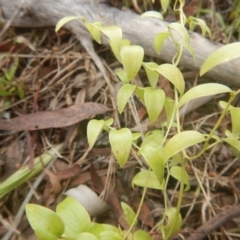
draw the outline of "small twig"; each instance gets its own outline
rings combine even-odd
[[[215,216],[205,223],[200,227],[185,240],[199,240],[203,239],[209,234],[222,225],[227,221],[238,216],[240,216],[240,204],[234,206],[227,210]]]

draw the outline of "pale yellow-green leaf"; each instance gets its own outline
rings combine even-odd
[[[164,13],[165,12],[166,12],[170,3],[170,0],[161,0],[160,3],[161,1],[161,5]]]
[[[151,123],[153,123],[156,121],[160,114],[162,110],[164,104],[165,98],[165,92],[161,89],[153,89],[150,87],[146,87],[148,88],[145,88],[144,96],[144,100],[146,107]]]
[[[103,232],[99,234],[99,240],[124,240],[124,237],[122,236],[118,233],[114,231],[103,231]]]
[[[181,182],[183,179],[184,184],[186,185],[185,189],[186,191],[190,189],[189,176],[186,170],[178,166],[174,166],[170,168],[170,175],[176,179]]]
[[[77,237],[76,240],[99,240],[99,238],[92,234],[88,232],[82,232],[84,233],[80,233]]]
[[[189,147],[199,143],[205,141],[205,139],[204,135],[199,132],[192,130],[187,131],[181,132],[172,137],[166,144],[164,151],[163,157],[165,162],[170,158],[181,151]]]
[[[174,114],[175,103],[174,100],[168,97],[165,98],[164,107],[167,119],[166,120],[166,126],[168,127],[171,122],[172,117],[173,117],[173,118],[172,122],[176,121],[175,120],[175,115],[174,117],[172,115]]]
[[[151,146],[147,145],[144,146],[146,147],[141,147],[139,152],[144,158],[149,165],[150,167],[153,171],[158,179],[160,184],[161,184],[164,178],[164,162],[159,151],[155,148]]]
[[[224,138],[223,141],[227,142],[229,144],[233,147],[236,148],[240,153],[240,141],[234,138]]]
[[[109,43],[112,51],[114,55],[121,64],[122,62],[120,54],[120,48],[116,42],[111,40],[112,39],[109,39]]]
[[[211,32],[207,25],[206,26],[206,22],[203,20],[199,18],[197,18],[190,16],[188,19],[189,22],[188,23],[190,27],[190,30],[193,31],[197,24],[198,25],[199,25],[201,29],[202,33],[202,37],[203,35],[204,37],[207,32],[208,34],[211,38]]]
[[[146,135],[141,145],[141,148],[144,148],[146,146],[150,146],[155,148],[155,149],[159,148],[160,144],[161,145],[164,138],[163,132],[160,130],[154,130],[150,132],[149,131]]]
[[[148,79],[152,88],[155,89],[157,85],[159,77],[159,73],[157,72],[156,71],[156,70],[158,66],[157,64],[153,62],[148,62],[150,63],[144,63],[142,64],[147,74]]]
[[[147,188],[158,189],[158,190],[165,189],[165,181],[163,180],[161,185],[157,177],[153,171],[150,171],[150,174],[149,171],[143,170],[135,175],[132,181],[132,185],[134,188],[134,185],[138,186],[143,187],[147,186]]]
[[[200,76],[201,76],[213,68],[218,65],[232,60],[240,57],[240,42],[234,42],[236,43],[231,43],[220,48],[213,52],[204,62],[200,70]]]
[[[184,93],[185,88],[185,84],[182,73],[181,72],[177,67],[171,64],[161,64],[157,69],[157,71],[167,79],[174,85],[181,95]]]
[[[122,29],[120,27],[116,26],[109,26],[105,27],[105,26],[100,28],[103,33],[111,40],[116,43],[119,48],[120,48],[122,40]]]
[[[227,106],[227,102],[223,101],[219,101],[219,104],[222,109],[225,109]],[[231,104],[228,109],[228,110],[232,110],[230,109],[234,108]]]
[[[128,84],[124,84],[120,89],[118,92],[117,97],[117,102],[118,110],[120,114],[122,113],[128,101],[134,92],[135,88],[136,90],[136,85]]]
[[[127,204],[123,202],[121,202],[121,206],[123,210],[124,214],[125,217],[127,222],[129,225],[130,227],[133,223],[133,226],[136,226],[137,222],[137,218],[134,222],[134,220],[136,216],[136,215],[132,208]]]
[[[194,87],[192,88],[188,91],[181,97],[179,102],[178,105],[178,109],[186,103],[194,99],[201,97],[207,96],[224,93],[231,92],[231,89],[228,87],[224,85],[216,83],[205,83],[207,84],[202,84]]]
[[[118,162],[121,168],[122,167],[123,167],[127,161],[128,159],[131,148],[132,140],[132,135],[131,131],[127,128],[123,128],[119,130],[112,129],[109,133],[109,141],[114,155]]]
[[[157,53],[160,54],[162,47],[166,39],[169,37],[170,33],[168,32],[163,32],[159,33],[155,36],[154,41],[154,48]]]
[[[151,17],[156,18],[162,20],[163,20],[163,17],[161,13],[156,11],[148,11],[144,13],[140,16],[143,17]]]
[[[236,134],[239,134],[240,136],[240,108],[238,107],[236,108],[234,107],[230,109],[232,128],[232,132]]]
[[[183,40],[188,42],[190,41],[190,37],[188,32],[186,28],[180,23],[176,22],[172,22],[174,23],[170,23],[168,26],[168,28],[176,30],[181,35],[182,39]]]
[[[115,72],[119,79],[124,83],[128,83],[129,82],[126,72],[122,69],[116,69]]]
[[[91,148],[92,148],[96,141],[99,135],[102,130],[104,124],[104,120],[99,120],[93,119],[91,120],[90,120],[87,126],[87,136],[90,149]]]
[[[36,175],[42,170],[43,170],[44,166],[48,165],[50,162],[63,147],[63,143],[55,146],[48,151],[47,151],[34,159],[33,163],[33,167],[31,170],[29,166],[27,166],[27,165],[17,170],[4,181],[0,184],[0,197],[1,199],[4,195],[13,190],[22,184],[26,182],[32,178]]]
[[[83,19],[82,17],[74,16],[67,16],[69,17],[65,17],[61,19],[60,19],[56,25],[55,30],[55,32],[58,32],[61,27],[70,21],[78,19],[80,20],[84,20]]]
[[[165,237],[168,236],[168,238],[167,239],[177,233],[180,229],[182,225],[182,218],[180,213],[178,213],[176,208],[169,208],[165,210],[165,214],[167,218],[167,224],[165,226],[164,225],[162,230],[161,228],[159,229],[164,231],[164,235]]]
[[[143,61],[144,51],[142,47],[140,46],[135,45],[131,45],[129,46],[123,46],[121,47],[120,54],[123,66],[126,73],[129,81],[133,79],[136,75],[140,69]]]
[[[151,236],[146,231],[142,230],[136,230],[138,231],[134,232],[133,240],[152,240]]]
[[[39,205],[31,204],[27,204],[25,207],[28,220],[32,228],[33,229],[40,240],[57,240],[64,232],[64,224],[62,220],[56,213],[49,209],[45,207]]]
[[[101,32],[100,30],[101,26],[101,22],[91,23],[90,23],[85,20],[84,23],[85,27],[86,27],[93,38],[94,40],[100,44],[101,44]]]

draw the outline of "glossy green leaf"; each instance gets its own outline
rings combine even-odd
[[[85,20],[83,21],[85,26],[86,27],[93,38],[94,40],[100,44],[101,44],[101,33],[100,29],[102,24],[101,22],[91,23],[89,23],[89,22]]]
[[[70,238],[77,238],[77,237],[80,233],[85,232],[89,230],[91,225],[91,221],[90,217],[88,213],[85,209],[78,201],[71,197],[66,197],[62,202],[57,205],[56,212],[61,218],[63,220],[65,227],[65,231],[64,233]]]
[[[161,185],[157,177],[153,171],[148,172],[150,171],[143,170],[135,175],[132,181],[132,185],[134,188],[134,185],[142,187],[145,187],[147,184],[147,188],[157,189],[160,190],[165,189],[165,181],[163,180]]]
[[[146,87],[145,89],[144,96],[144,100],[146,107],[151,123],[153,123],[156,121],[160,114],[162,110],[164,104],[165,98],[165,92],[161,89],[153,89],[150,87]]]
[[[177,134],[170,139],[166,144],[164,151],[163,157],[165,162],[170,158],[181,151],[189,147],[199,143],[205,141],[205,139],[204,135],[199,132],[191,130],[189,131],[185,131]]]
[[[157,85],[159,77],[159,73],[157,72],[156,71],[156,70],[158,66],[157,64],[153,62],[148,62],[150,63],[143,63],[143,66],[147,74],[148,79],[152,88],[155,89]]]
[[[109,139],[112,150],[114,155],[118,162],[121,168],[122,167],[123,167],[127,161],[130,153],[132,141],[132,135],[131,131],[127,128],[123,128],[119,130],[112,129],[109,134]]]
[[[163,20],[163,17],[161,13],[157,11],[148,11],[144,13],[140,16],[143,17],[151,17],[156,18],[162,20]]]
[[[64,224],[62,220],[56,213],[49,209],[41,206],[39,205],[31,204],[27,204],[25,208],[27,217],[30,224],[35,233],[40,240],[57,240],[64,232]]]
[[[178,166],[174,166],[170,168],[170,175],[176,179],[180,182],[182,181],[182,178],[185,185],[186,185],[185,189],[186,191],[190,189],[189,176],[186,170]]]
[[[74,16],[67,16],[69,17],[65,17],[61,19],[60,19],[56,25],[55,30],[55,32],[58,32],[61,27],[70,21],[78,19],[80,20],[84,20],[83,19],[82,17]]]
[[[104,120],[99,120],[93,119],[91,120],[90,120],[87,126],[87,136],[90,149],[91,148],[92,148],[96,141],[99,135],[102,130],[104,124]]]
[[[178,109],[186,103],[194,99],[201,97],[207,96],[224,93],[231,92],[231,89],[228,87],[224,85],[216,83],[205,83],[207,84],[202,84],[194,87],[192,88],[183,95],[180,100],[178,104]]]
[[[234,42],[236,43],[231,43],[220,48],[213,52],[204,62],[200,70],[200,76],[201,76],[213,68],[218,65],[232,60],[240,57],[240,42]]]
[[[229,144],[240,152],[240,141],[234,138],[224,138],[223,141],[227,142]]]
[[[157,69],[157,71],[167,79],[174,85],[181,95],[184,93],[185,88],[185,84],[182,73],[181,72],[177,67],[171,64],[161,64]]]
[[[170,35],[170,33],[168,32],[162,32],[160,33],[159,33],[155,36],[154,41],[154,47],[155,51],[159,54],[161,53],[161,50],[165,41]]]
[[[238,106],[237,108],[233,107],[230,110],[231,118],[232,128],[232,132],[237,134],[240,135],[240,109]]]
[[[133,240],[152,240],[151,236],[145,231],[143,230],[137,230],[135,233],[134,231]]]
[[[111,231],[106,231],[102,232],[99,236],[99,240],[124,240],[124,237],[122,236],[118,233]]]
[[[133,223],[133,226],[136,226],[137,222],[137,218],[134,223],[134,220],[136,216],[136,215],[132,208],[127,204],[123,202],[121,202],[121,206],[123,210],[124,214],[125,217],[127,222],[129,225],[130,227]]]
[[[117,102],[118,110],[120,114],[122,113],[128,101],[134,92],[136,88],[136,85],[128,84],[124,84],[119,90],[117,96]]]
[[[44,166],[48,165],[56,155],[56,153],[62,149],[64,144],[60,144],[53,147],[53,148],[48,151],[47,151],[34,159],[33,163],[33,167],[32,169],[28,166],[27,165],[19,169],[13,173],[13,174],[0,184],[0,197],[1,199],[4,195],[13,190],[22,184],[26,182],[35,176],[40,172],[43,170]]]
[[[88,232],[83,232],[85,233],[81,233],[77,236],[76,240],[99,240],[99,238],[92,234]]]
[[[149,165],[150,167],[153,171],[158,179],[160,184],[161,184],[164,178],[164,162],[158,150],[155,148],[151,146],[145,145],[145,147],[141,148],[139,152],[144,158]]]
[[[175,208],[168,208],[165,212],[166,218],[167,216],[167,224],[163,227],[164,235],[170,237],[177,233],[180,229],[182,225],[182,218],[180,213],[177,213],[177,209]]]
[[[124,69],[127,75],[127,77],[129,81],[133,79],[139,71],[143,61],[144,51],[142,47],[137,45],[132,45],[128,46],[122,46],[120,52],[120,54],[123,66],[124,66]]]
[[[118,77],[123,83],[127,84],[129,82],[126,72],[122,69],[117,69],[115,72]]]

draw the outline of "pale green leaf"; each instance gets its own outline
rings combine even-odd
[[[154,41],[154,48],[157,53],[160,54],[162,47],[165,41],[170,35],[170,33],[168,32],[163,32],[159,33],[155,36]]]
[[[239,124],[240,118],[240,109],[238,106],[237,108],[233,107],[230,109],[232,128],[232,132],[236,134],[240,135],[240,122]]]
[[[172,22],[174,23],[170,23],[168,26],[169,29],[173,29],[177,31],[181,36],[183,41],[190,42],[190,38],[189,34],[187,30],[182,24],[177,22]]]
[[[143,230],[136,230],[138,231],[134,232],[133,240],[152,240],[151,236],[145,231]]]
[[[119,130],[112,129],[109,134],[109,141],[114,155],[118,162],[121,168],[122,167],[123,167],[127,161],[130,153],[132,141],[132,135],[131,131],[127,128],[123,128]]]
[[[127,204],[123,202],[121,202],[121,206],[123,210],[124,214],[125,217],[127,222],[129,225],[130,227],[133,223],[133,226],[136,226],[137,222],[137,218],[134,223],[134,220],[136,216],[136,215],[132,208]]]
[[[207,96],[224,93],[231,92],[231,89],[228,87],[224,85],[216,83],[205,83],[207,84],[202,84],[194,87],[189,90],[181,97],[177,107],[179,108],[185,104],[186,103],[194,99],[201,97]]]
[[[118,110],[120,114],[122,113],[128,101],[134,92],[136,88],[136,85],[128,84],[124,84],[119,90],[117,96],[117,102]]]
[[[64,232],[64,224],[62,220],[56,213],[49,209],[39,205],[31,204],[27,204],[25,207],[28,220],[32,228],[35,232],[35,233],[40,240],[57,240]]]
[[[160,3],[161,1],[161,5],[164,13],[165,12],[166,12],[170,3],[170,0],[161,0]]]
[[[114,55],[121,64],[122,62],[120,54],[120,49],[121,49],[116,42],[111,40],[112,39],[109,39],[109,43],[112,51]],[[125,75],[126,75],[126,74],[124,71]]]
[[[77,236],[76,240],[99,240],[99,238],[92,234],[88,232],[83,232],[85,233],[81,233]]]
[[[62,202],[57,205],[56,212],[60,217],[64,223],[65,227],[65,232],[64,232],[68,237],[73,238],[75,239],[80,233],[85,232],[89,230],[91,225],[91,221],[90,217],[88,213],[85,209],[78,201],[71,197],[66,197]]]
[[[70,21],[78,19],[81,20],[85,19],[84,18],[76,16],[67,16],[69,17],[65,17],[61,19],[60,19],[56,25],[55,30],[55,32],[58,32],[61,27]]]
[[[144,97],[144,101],[151,123],[153,123],[156,121],[160,114],[162,110],[164,104],[165,98],[165,92],[161,89],[152,89],[151,87],[147,87],[145,88]]]
[[[161,184],[164,178],[164,162],[161,156],[161,155],[157,149],[151,146],[147,145],[143,146],[145,147],[140,148],[140,150],[139,152],[144,158],[149,165],[150,167],[153,171],[158,179],[160,184]]]
[[[102,27],[101,26],[101,30],[111,41],[116,43],[119,48],[121,47],[122,37],[122,29],[120,27],[116,26],[110,26],[104,27],[106,26]]]
[[[99,120],[93,119],[91,120],[90,120],[87,126],[87,137],[89,145],[89,148],[92,148],[96,141],[98,137],[102,130],[104,124],[104,120]]]
[[[85,20],[83,21],[85,26],[86,27],[93,38],[94,40],[100,44],[101,44],[101,32],[100,30],[101,26],[101,22],[91,23],[90,23]]]
[[[181,72],[177,67],[171,64],[161,64],[157,69],[157,71],[167,79],[174,85],[181,95],[184,93],[185,88],[185,84],[182,73]]]
[[[127,77],[129,81],[133,79],[139,71],[142,64],[144,53],[144,51],[142,47],[137,45],[131,45],[129,46],[122,46],[120,52],[120,54],[123,66],[124,66],[124,69],[127,75]]]
[[[115,70],[115,72],[116,74],[122,82],[126,84],[127,83],[129,82],[126,72],[122,69],[119,69]]]
[[[234,42],[236,43],[231,43],[220,48],[213,52],[205,61],[202,66],[200,70],[200,76],[201,76],[213,68],[218,65],[232,60],[240,57],[240,42]]]
[[[162,20],[163,20],[163,17],[161,13],[156,11],[148,11],[144,13],[140,16],[143,17],[151,17],[156,18]]]
[[[148,133],[145,137],[141,145],[141,149],[145,147],[146,146],[150,146],[154,148],[159,148],[160,144],[161,145],[164,138],[163,132],[160,130],[154,130],[150,132],[148,132]]]
[[[186,189],[186,191],[190,189],[189,175],[188,174],[186,170],[178,166],[174,166],[170,168],[170,175],[176,179],[180,182],[183,180],[183,181],[186,186],[185,191]]]
[[[177,233],[180,229],[182,225],[182,218],[180,213],[178,213],[176,208],[168,208],[167,210],[166,208],[165,214],[167,218],[167,224],[164,226],[163,227],[164,235],[170,237]],[[162,230],[161,228],[160,230]]]
[[[32,178],[36,175],[43,170],[44,166],[48,165],[54,157],[59,150],[60,152],[64,144],[60,144],[53,147],[53,148],[48,151],[47,151],[34,159],[33,164],[33,168],[31,168],[27,165],[19,169],[13,173],[13,174],[0,184],[0,198],[1,198],[6,194]]]
[[[100,232],[99,239],[100,240],[124,240],[124,237],[119,234],[119,233],[111,231],[105,231],[101,233]]]
[[[240,153],[240,141],[234,138],[224,138],[223,141],[227,142],[229,144],[233,147],[236,148]]]
[[[181,151],[189,147],[199,143],[205,141],[205,139],[204,135],[199,132],[191,130],[189,131],[187,131],[181,132],[172,137],[166,144],[164,151],[163,157],[165,162],[170,158]]]
[[[143,66],[147,74],[148,79],[152,88],[155,89],[157,85],[159,77],[159,73],[157,72],[156,71],[156,70],[158,66],[157,64],[153,62],[148,62],[150,63],[143,63]]]
[[[164,189],[165,189],[165,181],[163,180],[161,185],[157,177],[153,171],[148,172],[150,171],[143,170],[135,175],[132,181],[132,185],[134,188],[134,185],[142,187],[144,187],[161,190]]]
[[[168,125],[171,124],[172,115],[174,114],[175,104],[174,100],[168,97],[165,98],[164,107],[167,119],[166,120],[166,127],[170,126]],[[173,118],[173,123],[175,120],[175,115]]]

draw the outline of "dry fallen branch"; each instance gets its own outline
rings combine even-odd
[[[104,0],[63,0],[55,1],[43,0],[39,1],[33,0],[16,0],[12,1],[6,0],[0,0],[0,6],[2,9],[3,19],[7,22],[11,20],[11,26],[22,27],[36,27],[55,26],[60,19],[66,16],[82,16],[91,22],[101,21],[105,25],[117,25],[121,27],[125,38],[130,39],[133,44],[137,44],[144,47],[146,54],[159,58],[167,62],[171,62],[172,58],[176,52],[174,43],[171,40],[165,41],[160,57],[155,51],[153,47],[154,38],[157,33],[167,31],[167,23],[153,18],[142,18],[138,15],[128,10],[120,10],[104,3]],[[198,71],[203,62],[214,50],[218,49],[220,45],[217,45],[195,33],[190,33],[191,43],[196,55],[196,62],[195,64],[190,54],[185,50],[180,64],[186,68],[193,69]],[[219,81],[221,81],[229,85],[240,86],[240,70],[239,72],[240,59],[238,59],[219,66],[210,71],[206,75]],[[91,38],[83,25],[80,21],[71,21],[65,27],[73,31],[86,49],[90,54],[99,68],[103,72],[101,63],[93,50]],[[102,42],[108,46],[108,42],[105,37]],[[174,37],[178,38],[177,33]],[[13,14],[17,15],[13,18]]]
[[[227,210],[215,216],[205,223],[194,232],[191,236],[186,239],[188,240],[199,240],[203,239],[209,234],[225,223],[229,220],[234,218],[240,216],[240,204],[239,204],[235,206],[234,206]]]

